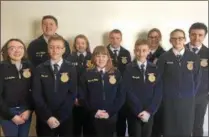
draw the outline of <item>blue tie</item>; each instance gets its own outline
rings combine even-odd
[[[58,64],[54,64],[54,72],[53,70],[54,74],[55,76],[58,72],[58,67],[59,65]]]
[[[197,50],[198,52],[198,48],[192,48],[192,50],[195,54]]]
[[[178,61],[180,62],[182,57],[182,55],[178,55],[176,56]]]
[[[104,74],[102,70],[100,72],[101,77],[103,78],[104,76]]]
[[[54,86],[54,92],[57,92],[57,80],[58,82],[57,75],[59,70],[58,69],[58,64],[54,64],[54,71],[53,69],[55,81]]]
[[[117,56],[117,51],[119,50],[115,50],[113,51],[114,53],[114,58],[116,65],[118,61]]]
[[[143,76],[143,80],[146,80],[144,79],[145,77],[145,67],[144,69],[145,65],[143,64],[141,64],[141,72]]]

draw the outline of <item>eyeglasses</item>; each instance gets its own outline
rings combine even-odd
[[[186,38],[184,37],[180,37],[174,38],[176,37],[171,37],[171,40],[176,41],[177,40],[182,41]]]

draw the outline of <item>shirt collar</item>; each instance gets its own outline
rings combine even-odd
[[[77,51],[77,56],[80,56],[81,53],[82,55],[83,53],[84,57],[88,54],[87,53],[86,51],[82,53],[78,52]]]
[[[195,46],[190,43],[189,44],[189,48],[192,52],[192,48],[197,48],[199,52],[200,48],[201,50],[202,45],[196,46]]]
[[[57,64],[58,64],[59,68],[60,68],[63,62],[63,58],[61,58],[61,60],[57,63],[56,63],[52,60],[50,60],[52,67],[55,67],[52,65]]]
[[[147,61],[146,61],[143,63],[137,60],[137,64],[141,70],[141,65],[144,64],[144,69],[146,69],[147,65]]]
[[[18,71],[20,71],[22,68],[22,63],[20,62],[18,63],[13,64],[15,65]]]
[[[97,71],[100,72],[102,70],[104,74],[105,72],[105,68],[102,69],[97,67]]]
[[[43,37],[46,43],[48,44],[48,39],[44,34]]]
[[[110,50],[114,53],[114,50],[117,50],[117,54],[118,54],[121,48],[121,46],[120,46],[117,48],[113,48],[111,44],[110,46]]]
[[[173,47],[173,52],[175,55],[179,55],[183,56],[184,52],[185,52],[185,48],[183,48],[180,52],[178,51],[174,48]]]
[[[157,49],[152,49],[154,50],[150,50],[150,53],[153,54],[155,53]]]

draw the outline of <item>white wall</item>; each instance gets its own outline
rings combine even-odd
[[[71,41],[78,33],[83,33],[89,37],[92,47],[105,43],[106,45],[106,40],[105,40],[107,32],[115,28],[121,29],[123,33],[123,43],[131,52],[135,41],[139,35],[153,27],[157,27],[162,31],[163,37],[163,47],[168,50],[170,46],[168,39],[171,31],[176,28],[181,28],[187,32],[190,25],[194,22],[199,21],[208,24],[208,2],[206,1],[167,1],[126,1],[100,1],[96,2],[80,1],[64,1],[60,2],[54,1],[36,1],[32,2],[26,1],[1,1],[1,45],[8,39],[12,37],[19,37],[27,43],[36,37],[41,34],[40,27],[40,21],[43,15],[51,14],[57,17],[59,21],[59,26],[58,33],[62,35],[67,39]],[[206,37],[205,44],[208,44],[208,39]]]
[[[169,39],[169,34],[173,29],[178,28],[185,30],[186,34],[188,34],[188,30],[191,24],[197,21],[208,24],[208,1],[96,1],[92,2],[84,1],[65,1],[60,2],[56,1],[36,1],[32,2],[26,1],[1,1],[1,46],[11,37],[18,37],[28,44],[33,39],[41,34],[40,26],[40,22],[43,15],[50,14],[54,15],[59,20],[59,26],[58,33],[62,35],[72,43],[73,38],[78,34],[82,33],[88,36],[92,47],[91,49],[97,45],[103,44],[107,44],[106,38],[107,32],[115,28],[120,29],[123,33],[123,45],[132,52],[135,41],[137,37],[153,27],[157,27],[162,31],[163,37],[163,46],[166,50],[170,48]],[[204,42],[208,46],[208,38],[207,37]],[[207,129],[207,122],[205,125]]]

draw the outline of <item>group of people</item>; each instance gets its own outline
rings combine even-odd
[[[130,137],[175,137],[198,137],[203,136],[203,124],[208,102],[208,76],[209,50],[203,43],[204,39],[207,34],[207,25],[197,22],[191,25],[189,31],[190,42],[185,45],[186,39],[185,32],[180,29],[173,30],[170,34],[170,42],[172,46],[171,50],[165,51],[161,46],[162,36],[160,30],[155,27],[148,32],[147,39],[139,39],[135,42],[134,49],[134,59],[131,59],[130,52],[121,45],[122,39],[122,32],[116,28],[109,33],[109,45],[105,46],[96,46],[91,54],[89,40],[85,35],[81,34],[76,36],[71,50],[68,43],[62,36],[56,33],[58,26],[58,21],[54,16],[48,15],[42,18],[42,26],[43,34],[38,38],[32,41],[27,48],[25,44],[19,39],[13,38],[6,42],[1,51],[3,59],[0,64],[0,124],[5,136],[13,136],[24,137],[28,136],[31,122],[32,113],[35,112],[36,116],[36,132],[38,136],[109,137],[117,136],[124,137],[127,129]]]

